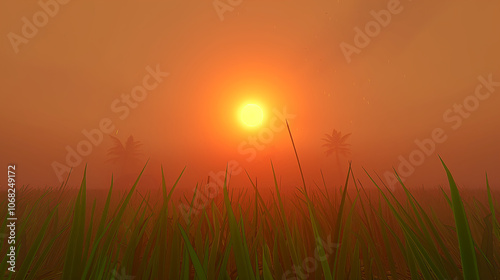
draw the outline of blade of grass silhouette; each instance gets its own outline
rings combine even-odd
[[[352,265],[350,278],[354,280],[361,280],[361,268],[359,258],[359,242],[358,240],[355,244],[353,260],[354,262]]]
[[[263,276],[263,280],[273,280],[272,274],[270,269],[268,265],[268,262],[266,258],[266,249],[265,247],[262,251],[262,257],[263,267],[262,272]]]
[[[366,248],[373,248],[369,251],[373,252],[374,256],[373,260],[383,279],[387,279],[386,271],[382,268],[383,266],[381,262],[382,258],[380,255],[379,250],[372,241],[379,231],[378,224],[373,222],[370,217],[373,217],[373,207],[367,193],[360,180],[356,178],[352,169],[351,170],[351,177],[359,196],[359,203],[363,211],[363,214],[365,218],[365,224],[361,223],[360,225],[362,233],[362,236],[364,236],[368,242],[365,243],[369,246],[364,246],[359,249],[364,250],[362,251],[369,250]],[[361,190],[368,203],[368,207],[365,207],[365,203],[360,195]],[[363,255],[368,255],[364,252]],[[370,272],[366,274],[371,275]],[[359,182],[359,188],[357,187]],[[372,214],[369,216],[368,213]]]
[[[104,235],[107,231],[107,230],[112,223],[110,222],[102,231],[101,233],[96,239],[88,259],[86,261],[86,265],[84,268],[82,276],[82,279],[86,279],[86,277],[88,273],[90,270],[92,263],[92,261],[94,258],[101,240],[104,236]]]
[[[389,271],[392,276],[393,280],[397,273],[396,268],[396,266],[390,241],[387,233],[385,224],[380,226],[380,230],[382,234],[383,242],[385,247],[385,251],[389,265]],[[374,211],[374,215],[378,215],[377,214],[382,212],[380,208],[378,213]]]
[[[296,148],[291,131],[289,125],[288,121],[286,119],[286,123],[289,134],[292,144],[296,158],[301,176],[302,181],[304,189],[304,190],[307,198],[307,192],[306,185],[305,181],[304,176],[300,162]]]
[[[27,277],[29,268],[31,267],[36,258],[36,253],[38,252],[43,240],[47,233],[47,229],[52,218],[55,212],[58,211],[58,206],[56,206],[45,220],[43,225],[34,242],[31,246],[29,251],[27,255],[24,259],[20,267],[19,271],[17,271],[16,278],[19,277],[19,279],[24,279]]]
[[[303,189],[306,199],[309,212],[310,220],[315,240],[320,240],[321,236],[319,232],[312,205],[308,195],[304,176],[298,155],[296,148],[290,128],[287,119],[286,124],[292,144],[300,172],[303,185]],[[328,280],[332,279],[332,275],[327,259],[321,259],[320,262],[322,267],[324,279]],[[321,256],[326,256],[323,246],[318,246],[317,248]],[[297,251],[295,248],[293,251],[295,255],[295,264],[297,264],[298,259],[297,255]],[[288,229],[287,234],[289,238],[291,237]],[[273,176],[274,174],[274,166],[273,168]]]
[[[499,238],[500,240],[500,233],[498,223],[496,217],[495,210],[492,197],[491,190],[490,186],[489,185],[488,176],[486,173],[486,184],[487,188],[488,202],[491,214],[491,219],[494,233],[498,240]]]
[[[87,259],[89,253],[91,241],[94,217],[95,210],[96,204],[96,199],[94,199],[92,207],[89,225],[89,227],[87,231],[85,243],[83,247],[84,248],[83,257],[85,259]]]
[[[35,279],[36,272],[41,268],[42,264],[46,262],[47,258],[48,255],[53,246],[61,235],[64,232],[69,228],[69,224],[67,224],[67,225],[63,227],[63,229],[58,232],[50,241],[43,251],[41,253],[37,253],[38,257],[38,258],[37,262],[33,265],[31,270],[28,275],[29,276],[25,279],[28,280]]]
[[[59,197],[57,201],[61,201],[61,198],[64,191],[65,190],[69,180],[73,168],[71,168],[65,181],[63,182],[62,183],[59,189],[60,196]]]
[[[111,183],[106,200],[103,212],[97,231],[97,236],[100,236],[104,228],[106,222],[107,216],[109,209],[111,197],[113,186],[113,174],[111,178]]]
[[[137,254],[138,246],[140,246],[140,242],[144,233],[146,228],[145,226],[147,222],[151,216],[145,218],[146,208],[144,208],[141,215],[139,219],[140,223],[135,227],[130,229],[132,233],[123,257],[122,265],[126,268],[133,268],[134,261],[138,261]],[[136,217],[134,217],[135,222]]]
[[[352,235],[351,233],[353,229],[351,225],[352,223],[354,211],[356,203],[358,197],[357,195],[348,213],[344,226],[344,233],[340,242],[336,241],[337,244],[344,244],[340,248],[335,251],[335,257],[334,261],[333,274],[330,279],[345,279],[345,268],[347,265],[347,257],[349,248],[346,244],[348,245],[347,238]]]
[[[200,261],[196,253],[196,252],[192,246],[187,235],[181,225],[178,225],[179,228],[182,236],[184,240],[186,246],[190,257],[194,267],[197,278],[201,280],[206,280],[207,278]]]
[[[183,254],[183,258],[181,270],[181,279],[184,280],[189,280],[190,278],[190,260],[188,251],[187,246],[184,246]]]
[[[86,197],[86,180],[87,164],[84,170],[84,174],[76,202],[73,214],[73,221],[69,239],[68,244],[68,248],[65,261],[68,264],[64,266],[63,273],[63,279],[69,279],[77,275],[81,275],[84,267],[80,267],[81,264],[82,254],[80,246],[83,244],[85,223]]]
[[[500,271],[496,264],[494,254],[494,248],[495,248],[493,227],[491,219],[491,212],[483,219],[485,227],[482,236],[480,247],[477,245],[477,250],[479,251],[478,258],[478,268],[482,279],[495,279],[495,271]]]
[[[391,211],[397,220],[403,231],[408,249],[406,253],[407,253],[407,262],[409,267],[412,272],[412,276],[415,271],[413,266],[417,264],[415,263],[421,259],[415,254],[420,253],[424,254],[424,258],[426,259],[427,265],[424,265],[423,261],[419,262],[422,264],[423,268],[432,265],[429,256],[428,256],[424,247],[418,240],[422,240],[422,237],[418,235],[417,228],[414,224],[413,218],[405,211],[401,210],[399,211],[404,212],[403,216],[398,212],[394,206],[366,170],[365,171],[368,176],[374,184],[379,190],[382,196],[387,203]],[[398,201],[396,200],[397,205],[400,205]],[[412,248],[416,249],[413,251],[410,249]],[[388,191],[393,196],[392,192]],[[404,219],[405,216],[408,219]],[[401,209],[403,209],[401,205]]]
[[[132,187],[128,193],[116,208],[114,213],[110,222],[111,224],[109,231],[109,233],[106,237],[105,241],[103,243],[102,247],[100,248],[106,255],[112,246],[112,242],[115,238],[118,233],[118,229],[122,223],[122,218],[135,190],[140,179],[148,163],[147,161]],[[68,278],[63,278],[66,279]]]
[[[345,183],[343,192],[342,193],[341,203],[340,204],[334,229],[334,242],[339,243],[341,222],[342,221],[344,205],[345,203],[347,193],[347,189],[349,178],[349,176],[351,172],[351,162],[349,162],[348,172],[347,175]],[[336,250],[335,256],[332,261],[333,261],[334,265],[334,274],[335,272],[336,261],[339,250]]]
[[[442,193],[446,200],[446,201],[450,207],[451,208],[452,208],[452,204],[451,200],[442,187],[440,185],[440,189]]]
[[[269,218],[274,225],[275,222],[272,216],[269,211],[269,210],[266,206],[266,204],[260,193],[258,192],[256,184],[253,182],[250,176],[246,170],[245,171],[245,172],[249,180],[256,191],[256,194],[261,206],[263,207],[263,211],[261,210],[265,216],[267,216],[268,220]]]
[[[213,225],[213,242],[211,247],[209,256],[207,273],[208,277],[215,277],[217,269],[217,256],[222,246],[221,241],[221,230],[218,216],[215,212],[215,203],[211,202],[211,206]]]
[[[456,227],[458,237],[461,260],[464,280],[479,280],[479,274],[473,240],[461,197],[455,182],[449,170],[442,159],[439,157],[445,170],[446,171],[450,187],[451,195],[451,199],[453,207],[453,211]]]
[[[161,207],[161,212],[160,217],[162,228],[167,228],[167,219],[168,205],[171,196],[176,187],[180,180],[187,166],[185,166],[179,175],[177,179],[168,193],[167,192],[164,173],[163,166],[161,166],[162,184],[163,203]],[[160,232],[159,242],[160,248],[165,249],[160,252],[160,262],[167,258],[167,254],[162,253],[166,251],[167,246],[166,241],[166,237],[161,230]],[[180,248],[177,247],[171,251],[170,255],[178,258]],[[177,277],[177,271],[174,272],[172,268],[167,274],[172,277]],[[174,232],[175,238],[178,238],[176,230]]]
[[[226,166],[225,178],[223,188],[225,205],[228,216],[228,220],[230,229],[231,237],[231,242],[233,246],[236,262],[238,273],[242,280],[252,280],[255,278],[251,264],[248,248],[244,246],[245,242],[241,239],[243,234],[243,238],[245,233],[240,233],[240,228],[233,212],[230,201],[227,186],[227,175],[228,167]]]
[[[162,182],[162,188],[164,201],[164,205],[167,205],[173,192],[181,178],[183,174],[187,167],[187,166],[184,167],[174,184],[171,189],[167,195],[167,191],[165,181],[163,166],[161,166]]]
[[[409,191],[404,184],[398,173],[395,170],[396,177],[398,181],[403,188],[412,209],[419,225],[421,229],[422,233],[425,238],[420,239],[426,241],[432,241],[433,239],[427,227],[432,224],[420,205],[413,195]],[[444,264],[441,260],[441,256],[439,250],[435,245],[434,242],[426,242],[425,246],[427,250],[428,256],[432,257],[432,261],[429,261],[429,265],[432,267],[438,278],[443,279],[445,278],[446,271],[444,271]],[[439,244],[443,244],[438,235],[433,236]],[[447,256],[451,259],[451,255]]]

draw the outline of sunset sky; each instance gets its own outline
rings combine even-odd
[[[74,168],[69,184],[76,185],[81,181],[84,167],[88,163],[89,188],[108,188],[112,172],[117,172],[106,153],[113,144],[110,134],[124,141],[131,135],[141,143],[141,166],[149,159],[146,176],[158,177],[163,163],[168,184],[173,183],[183,168],[187,167],[180,185],[189,189],[213,172],[223,171],[229,162],[245,169],[263,185],[271,185],[271,159],[284,187],[301,185],[300,176],[290,140],[282,119],[288,119],[308,184],[320,183],[322,169],[328,182],[337,182],[335,155],[325,156],[324,135],[335,130],[350,134],[351,156],[340,158],[345,173],[349,159],[358,178],[368,183],[362,167],[381,176],[407,161],[414,167],[405,180],[411,187],[432,187],[447,182],[438,155],[442,157],[461,186],[484,188],[486,171],[493,188],[500,188],[500,39],[498,35],[500,1],[278,1],[274,0],[166,1],[81,1],[31,0],[26,1],[3,1],[0,5],[0,49],[1,115],[0,161],[3,169],[10,163],[16,163],[18,183],[36,186],[58,186],[68,173],[54,167],[68,166],[68,148],[76,151],[79,144],[97,129],[104,130],[102,140],[96,136],[92,149]],[[241,109],[247,104],[258,104],[263,112],[263,125],[248,128],[241,120]],[[232,181],[249,187],[246,175],[241,171]],[[424,155],[423,164],[411,164],[410,154],[416,162],[419,155]],[[418,142],[431,150],[419,152]]]

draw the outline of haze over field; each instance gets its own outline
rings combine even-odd
[[[88,163],[88,188],[108,187],[112,171],[118,175],[124,168],[107,153],[117,144],[109,134],[124,143],[130,135],[142,144],[136,161],[125,168],[137,171],[149,160],[145,180],[156,181],[162,163],[170,185],[187,165],[179,188],[191,188],[214,172],[222,172],[229,161],[234,168],[234,182],[248,183],[243,167],[262,184],[271,183],[270,159],[274,165],[284,187],[297,187],[300,177],[284,120],[288,119],[306,178],[320,183],[322,169],[328,182],[338,182],[336,155],[325,156],[324,138],[335,130],[345,134],[352,133],[347,139],[351,153],[339,159],[343,172],[347,172],[347,163],[350,159],[359,178],[365,179],[362,168],[384,175],[395,167],[406,176],[409,187],[434,186],[447,183],[438,155],[442,156],[460,186],[484,187],[484,173],[488,171],[491,187],[498,190],[500,183],[500,39],[497,35],[499,1],[369,1],[266,1],[244,1],[232,8],[209,1],[126,1],[119,4],[95,1],[30,1],[3,2],[0,9],[0,57],[1,111],[0,166],[16,163],[18,183],[37,186],[58,185],[71,165],[75,165],[70,185],[79,185],[84,167]],[[263,113],[262,124],[250,127],[241,121],[241,109],[247,104],[258,104]]]

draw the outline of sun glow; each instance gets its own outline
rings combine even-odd
[[[263,118],[263,111],[261,107],[255,104],[247,104],[242,108],[241,113],[241,120],[246,126],[253,127],[257,126],[261,124],[262,124]]]

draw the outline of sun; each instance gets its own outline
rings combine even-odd
[[[254,127],[259,125],[262,123],[263,119],[263,111],[260,106],[259,106],[255,104],[247,104],[242,108],[241,113],[241,121],[246,125],[250,127]]]

